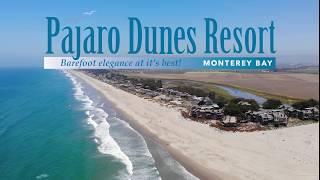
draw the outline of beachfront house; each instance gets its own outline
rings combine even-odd
[[[308,107],[310,108],[306,108],[302,110],[298,111],[298,118],[304,120],[319,120],[319,109],[315,107]]]
[[[201,118],[218,120],[222,120],[224,116],[224,113],[222,108],[220,108],[218,104],[214,103],[213,102],[209,97],[203,97],[205,98],[201,98],[201,99],[197,104],[197,105],[192,107],[189,115],[195,118]]]
[[[214,104],[212,100],[208,97],[202,97],[200,101],[199,101],[197,105],[200,106],[201,106],[205,105],[210,106]]]
[[[285,109],[286,114],[290,117],[295,118],[297,118],[303,120],[319,120],[319,109],[316,107],[311,107],[303,109],[302,110],[296,109],[292,107],[292,108]]]
[[[237,117],[235,116],[226,116],[224,117],[222,122],[223,126],[228,127],[237,127],[239,125],[238,122]]]
[[[287,126],[288,121],[288,117],[283,110],[279,109],[281,110],[273,110],[272,112],[273,120],[273,124],[276,126],[282,125]]]
[[[256,122],[262,124],[262,125],[266,125],[270,123],[274,124],[276,126],[283,125],[287,125],[288,121],[288,117],[284,110],[282,109],[262,109],[258,111],[250,111],[245,114],[247,119],[252,122]]]

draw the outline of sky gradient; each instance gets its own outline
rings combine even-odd
[[[245,0],[241,2],[237,0],[222,1],[206,0],[201,0],[197,1],[191,0],[178,0],[153,1],[139,0],[135,1],[125,0],[113,1],[88,1],[72,0],[67,2],[60,0],[52,2],[5,0],[1,2],[0,11],[0,20],[1,24],[0,33],[0,38],[1,42],[0,47],[0,66],[42,66],[43,57],[47,48],[47,23],[45,17],[50,16],[56,16],[66,25],[95,26],[99,25],[112,26],[116,26],[124,30],[128,29],[128,17],[138,17],[141,21],[147,25],[170,26],[198,26],[203,23],[203,18],[208,17],[217,19],[224,26],[234,27],[237,26],[264,26],[269,24],[272,20],[275,22],[276,32],[275,42],[277,51],[278,62],[285,61],[291,62],[300,61],[305,62],[318,63],[319,35],[319,0],[285,0],[279,1],[273,0],[267,1]],[[84,13],[94,11],[91,15]]]

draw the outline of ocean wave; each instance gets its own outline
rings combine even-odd
[[[110,126],[106,119],[108,115],[104,110],[94,105],[92,100],[82,91],[83,87],[80,82],[77,81],[76,78],[69,73],[65,71],[66,76],[70,78],[74,86],[74,97],[82,103],[84,109],[87,116],[87,121],[94,129],[94,134],[95,138],[94,140],[98,145],[98,149],[101,153],[110,155],[118,159],[125,164],[127,172],[130,176],[133,174],[133,167],[132,163],[127,155],[123,152],[118,144],[112,137],[109,132]]]
[[[133,132],[142,140],[143,144],[143,151],[144,151],[143,155],[150,157],[152,157],[152,155],[149,150],[147,146],[147,144],[143,137],[143,136],[130,126],[130,124],[123,120],[118,118],[116,118],[118,122],[122,124],[124,126],[129,129]],[[154,163],[154,160],[153,161]]]
[[[35,177],[35,178],[40,180],[41,179],[45,179],[49,177],[49,175],[47,174],[41,174]]]
[[[119,118],[113,116],[109,118],[107,113],[102,109],[106,105],[95,98],[96,105],[83,91],[82,83],[77,81],[75,77],[68,75],[74,84],[75,98],[82,102],[87,118],[87,123],[93,127],[95,131],[93,140],[98,145],[98,149],[101,153],[113,155],[122,161],[126,166],[129,177],[125,175],[121,174],[117,177],[120,179],[146,179],[144,178],[162,180],[159,171],[155,165],[155,161],[143,136],[137,131],[131,127],[129,123]],[[164,161],[166,168],[170,168],[177,176],[173,176],[183,179],[198,180],[198,178],[193,175],[182,166],[181,164],[171,157],[169,153],[162,147],[156,147],[159,148],[156,152]],[[112,126],[112,133],[111,137],[109,130],[110,126]],[[128,129],[128,131],[122,129]]]
[[[129,123],[121,119],[116,117],[111,117],[113,118],[109,118],[110,125],[115,129],[127,129],[130,131],[119,131],[113,132],[114,136],[121,146],[125,148],[121,149],[130,157],[132,162],[134,165],[135,169],[133,174],[132,179],[144,179],[148,176],[148,179],[154,179],[161,180],[160,173],[155,165],[155,161],[152,155],[149,150],[148,146],[143,136],[137,131],[131,127]]]

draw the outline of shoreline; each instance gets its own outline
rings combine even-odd
[[[130,116],[125,112],[119,109],[116,109],[120,111],[119,117],[129,123],[131,127],[135,129],[138,132],[144,137],[147,144],[149,145],[151,143],[148,141],[153,141],[153,143],[156,143],[163,147],[174,159],[178,162],[190,173],[194,176],[202,180],[203,179],[207,179],[222,180],[214,174],[210,173],[208,173],[209,170],[202,169],[197,166],[193,165],[196,163],[190,159],[182,154],[177,150],[169,146],[168,147],[168,142],[165,141],[160,139],[154,134],[141,125],[130,118]],[[110,104],[114,105],[114,102]]]
[[[320,166],[318,161],[312,161],[313,157],[309,157],[310,152],[319,152],[319,148],[314,148],[307,153],[299,152],[303,156],[303,160],[309,161],[309,165],[305,165],[299,170],[298,162],[291,160],[295,152],[286,158],[283,150],[287,150],[283,145],[271,144],[265,144],[269,137],[263,137],[264,132],[243,134],[235,133],[228,133],[219,131],[201,124],[183,119],[179,113],[172,109],[169,109],[129,93],[123,91],[79,72],[72,71],[71,73],[75,75],[100,92],[104,97],[126,116],[130,124],[143,135],[151,138],[163,146],[170,154],[175,159],[192,174],[202,179],[245,179],[248,177],[254,179],[269,179],[288,178],[299,179],[295,173],[288,173],[287,165],[291,171],[301,174],[301,171],[307,170],[306,175],[301,178],[312,179],[319,177],[319,173],[314,170],[310,163],[314,166]],[[290,134],[284,137],[289,139],[294,130],[285,130],[283,131],[265,132],[272,137],[278,133],[282,134],[287,132]],[[307,128],[300,128],[303,134],[311,129],[316,131],[315,136],[319,131],[319,125],[312,125]],[[279,153],[278,157],[274,157],[270,159],[269,155],[264,151],[264,147],[271,151],[270,154]],[[281,152],[273,152],[272,146],[279,146]],[[253,148],[242,147],[246,140]],[[293,149],[302,144],[298,143],[291,145]],[[314,141],[310,141],[312,145],[318,143],[318,140]],[[243,139],[243,143],[239,142],[243,137],[249,140]],[[249,167],[252,163],[255,167]],[[123,101],[118,100],[123,97]],[[232,176],[231,173],[237,176],[237,177]],[[152,108],[158,108],[153,111]]]
[[[70,71],[72,74],[86,82],[87,84],[95,89],[100,93],[101,93],[116,110],[120,112],[119,114],[119,118],[123,119],[129,123],[132,128],[133,128],[140,133],[143,137],[148,138],[157,143],[161,146],[178,162],[190,173],[196,177],[202,180],[220,180],[224,179],[220,177],[205,167],[182,154],[177,150],[169,145],[169,142],[166,141],[161,139],[151,131],[132,118],[132,116],[120,108],[117,107],[117,104],[108,99],[101,90],[94,87],[87,81],[77,74],[79,72],[71,71]],[[235,180],[237,179],[234,177],[229,177]],[[147,144],[149,143],[148,140],[146,140]],[[123,117],[125,118],[120,118]]]

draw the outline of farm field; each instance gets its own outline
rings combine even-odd
[[[128,73],[127,71],[126,75],[144,78],[168,79],[183,80],[187,80],[217,84],[229,86],[249,91],[262,96],[267,97],[280,97],[288,99],[308,99],[312,98],[318,100],[319,100],[319,78],[318,74],[292,73],[279,73],[275,72],[269,73],[262,72],[256,73],[249,73],[227,72],[197,72],[175,73],[160,73],[150,72]]]

